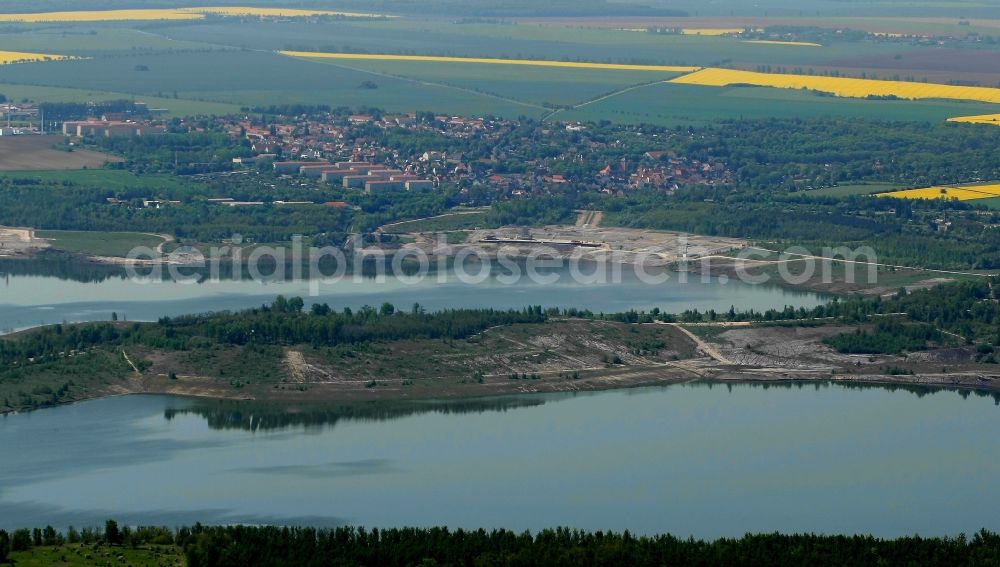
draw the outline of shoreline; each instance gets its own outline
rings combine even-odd
[[[463,263],[495,263],[501,259],[521,263],[533,260],[563,265],[605,266],[616,273],[629,265],[644,271],[650,269],[727,281],[740,280],[743,271],[755,277],[765,276],[767,284],[795,292],[814,293],[830,298],[857,295],[891,295],[904,286],[910,291],[927,288],[942,282],[988,274],[852,261],[801,255],[788,259],[747,259],[742,267],[736,267],[736,256],[729,255],[737,250],[752,249],[773,252],[740,238],[714,237],[670,231],[642,230],[619,227],[602,227],[584,224],[531,227],[506,226],[494,229],[460,230],[468,236],[464,242],[446,243],[436,238],[441,232],[399,232],[391,235],[412,239],[403,245],[376,245],[356,250],[343,251],[348,270],[362,268],[371,261],[396,262],[403,268],[419,267],[424,257],[430,264],[431,272],[460,258]],[[164,253],[162,247],[171,236],[157,235],[165,240],[158,249],[161,255],[155,258],[132,259],[62,251],[52,248],[36,249],[34,253],[2,256],[10,260],[67,261],[98,268],[117,269],[161,270],[165,269],[224,274],[241,272],[247,269],[248,257],[202,258],[198,252]],[[829,282],[815,274],[800,281],[789,281],[774,272],[783,265],[812,261],[831,262],[835,272]],[[265,255],[267,269],[284,266],[284,271],[311,271],[310,261],[303,256],[301,266],[285,255],[276,263]],[[862,272],[857,282],[846,276],[846,270]],[[269,245],[289,254],[288,243]],[[863,274],[872,268],[878,275],[871,281]],[[4,230],[35,231],[31,229],[0,228]],[[332,265],[323,264],[328,272]]]
[[[830,338],[864,328],[864,323],[792,319],[778,324],[745,322],[676,323],[674,319],[557,316],[535,326],[538,321],[492,326],[457,344],[409,337],[351,354],[350,358],[308,343],[278,341],[270,351],[247,350],[241,342],[215,349],[199,360],[153,343],[123,343],[113,350],[99,349],[101,358],[92,363],[69,361],[77,351],[68,350],[51,360],[66,360],[66,367],[79,369],[76,374],[62,374],[56,369],[11,374],[16,379],[4,389],[3,413],[51,407],[68,402],[124,394],[162,394],[221,400],[252,400],[278,403],[387,401],[449,399],[557,392],[610,390],[700,380],[736,383],[834,382],[856,384],[964,389],[1000,393],[1000,373],[993,358],[985,359],[972,346],[941,340],[908,354],[859,355],[833,349]],[[24,386],[38,390],[27,394],[18,389],[17,375],[25,378]],[[122,354],[130,367],[119,370]],[[129,357],[147,362],[139,369]]]
[[[552,387],[552,383],[540,383],[533,388],[524,390],[486,387],[475,385],[464,391],[412,396],[380,395],[386,392],[360,392],[367,395],[342,395],[319,388],[315,390],[277,390],[278,394],[258,396],[248,393],[226,392],[224,388],[206,388],[206,384],[193,384],[183,379],[173,387],[160,388],[158,384],[146,384],[138,388],[129,388],[127,384],[115,384],[102,391],[64,402],[32,409],[0,410],[0,418],[110,398],[139,395],[167,396],[193,400],[287,404],[289,408],[301,404],[321,405],[408,402],[441,402],[566,393],[592,393],[633,390],[642,388],[690,383],[703,383],[727,385],[763,385],[780,386],[837,384],[845,386],[923,388],[933,391],[973,392],[981,394],[993,394],[1000,399],[1000,375],[990,376],[983,373],[925,374],[898,376],[871,374],[853,375],[786,372],[782,368],[780,373],[772,372],[779,369],[740,370],[736,369],[720,369],[699,375],[666,375],[662,373],[663,368],[632,369],[632,374],[642,374],[625,382],[618,380],[592,381],[572,389]]]

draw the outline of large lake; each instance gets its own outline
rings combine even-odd
[[[251,523],[271,522],[321,525],[503,527],[519,530],[559,526],[701,536],[738,536],[750,531],[948,535],[1000,526],[1000,458],[1000,409],[993,398],[945,391],[897,390],[820,385],[777,387],[688,384],[626,391],[398,405],[369,405],[285,413],[275,408],[149,396],[112,398],[0,418],[0,529],[24,525],[96,525],[111,517],[130,524]]]
[[[726,311],[731,307],[761,309],[792,307],[813,307],[826,301],[818,295],[770,285],[752,285],[733,280],[728,282],[692,275],[683,282],[680,274],[668,272],[666,281],[651,285],[626,268],[619,279],[609,274],[608,283],[575,281],[569,267],[542,269],[538,272],[553,283],[537,283],[525,273],[512,281],[505,279],[510,273],[498,268],[481,282],[467,283],[450,271],[422,278],[386,276],[383,280],[369,276],[347,276],[336,283],[316,284],[314,296],[311,281],[231,279],[190,285],[168,279],[138,284],[116,270],[70,264],[22,263],[8,261],[0,265],[0,333],[45,324],[110,319],[113,313],[127,320],[147,321],[166,316],[250,308],[271,302],[276,295],[302,296],[308,304],[325,302],[336,308],[378,305],[388,301],[406,309],[416,302],[428,309],[493,307],[518,309],[528,305],[583,308],[603,313],[658,308],[665,312],[679,312],[689,309]]]

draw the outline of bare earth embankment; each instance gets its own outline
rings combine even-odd
[[[995,365],[974,363],[974,347],[942,348],[905,355],[842,355],[824,344],[823,339],[856,328],[842,325],[805,326],[734,323],[680,325],[672,324],[627,324],[602,321],[558,320],[541,325],[517,325],[492,329],[465,341],[397,341],[353,350],[288,346],[276,359],[255,364],[267,378],[235,380],[218,360],[208,361],[188,353],[135,349],[129,354],[132,360],[144,360],[148,367],[138,376],[127,366],[122,377],[90,391],[84,398],[133,393],[154,393],[220,399],[295,402],[335,402],[440,399],[554,392],[606,390],[703,380],[727,382],[832,382],[924,386],[1000,392],[1000,372]],[[216,357],[236,359],[243,355],[240,349],[215,353]],[[896,374],[901,368],[914,374]]]
[[[945,347],[899,355],[844,355],[827,346],[822,339],[859,328],[840,324],[751,324],[747,323],[637,324],[577,319],[555,319],[539,324],[519,324],[493,328],[464,340],[404,340],[333,347],[291,345],[282,347],[222,346],[207,350],[159,350],[135,345],[112,351],[100,349],[67,353],[67,362],[58,373],[34,372],[30,381],[0,381],[0,399],[8,402],[36,398],[36,394],[68,390],[56,398],[42,396],[39,407],[115,395],[163,394],[216,399],[269,401],[295,403],[446,399],[555,392],[593,391],[697,381],[789,383],[824,383],[831,382],[939,387],[1000,393],[1000,369],[994,364],[977,363],[975,347]],[[0,406],[0,413],[33,406],[16,404]]]
[[[49,244],[44,240],[37,238],[33,229],[25,228],[20,228],[0,227],[0,258],[23,257],[28,257],[41,250],[48,248]]]
[[[730,253],[745,248],[748,244],[744,239],[695,235],[677,232],[611,227],[599,227],[603,213],[595,211],[583,211],[574,225],[558,225],[539,227],[508,227],[454,231],[464,233],[463,242],[444,247],[437,232],[417,232],[401,233],[413,242],[402,246],[401,250],[419,250],[430,257],[436,254],[449,256],[472,253],[483,257],[494,258],[500,255],[512,258],[566,259],[570,258],[618,263],[639,263],[652,266],[663,266],[689,258]]]

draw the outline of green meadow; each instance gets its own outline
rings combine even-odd
[[[102,169],[89,169],[87,170],[30,171],[9,171],[0,173],[0,178],[5,177],[23,179],[35,179],[46,184],[69,184],[94,187],[99,187],[106,190],[115,191],[141,186],[153,190],[182,188],[192,185],[182,177],[160,174],[144,174],[140,176],[130,171],[124,170]]]
[[[126,257],[131,249],[139,246],[154,249],[164,242],[164,238],[155,235],[139,233],[119,232],[63,231],[41,230],[36,232],[36,237],[49,240],[52,247],[67,252],[97,256],[116,257]]]

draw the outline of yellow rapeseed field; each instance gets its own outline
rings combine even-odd
[[[213,14],[229,16],[289,17],[328,16],[355,17],[360,18],[380,17],[378,14],[301,9],[271,8],[245,7],[197,7],[178,9],[182,12],[201,14]]]
[[[206,14],[230,16],[295,17],[321,15],[352,17],[375,17],[379,15],[361,13],[275,8],[235,7],[192,7],[193,8],[74,11],[27,13],[0,13],[0,22],[34,23],[49,22],[80,22],[125,21],[188,20],[204,19]]]
[[[163,20],[186,20],[203,19],[203,14],[189,13],[166,9],[137,9],[131,10],[70,11],[35,13],[0,13],[0,22],[38,23],[43,22],[87,22],[110,21]]]
[[[745,43],[776,45],[796,46],[811,47],[822,47],[822,44],[810,42],[792,41],[770,40],[744,40]]]
[[[957,86],[940,84],[833,77],[765,73],[717,68],[708,68],[670,80],[673,83],[712,86],[718,87],[741,84],[790,89],[807,89],[825,92],[841,97],[860,98],[871,96],[894,96],[904,99],[944,99],[967,100],[995,103],[1000,103],[1000,89],[985,87]]]
[[[68,59],[72,57],[62,55],[33,53],[6,51],[0,51],[0,64],[7,64],[33,62],[40,61]]]
[[[990,114],[988,115],[964,116],[948,118],[948,122],[968,123],[985,124],[992,124],[1000,126],[1000,114]]]
[[[1000,197],[1000,184],[991,184],[987,185],[960,186],[938,186],[925,188],[904,190],[878,194],[879,197],[890,197],[904,199],[922,199],[926,200],[941,199],[955,199],[963,201]]]
[[[311,59],[366,60],[428,62],[463,63],[512,65],[573,68],[642,71],[649,71],[681,73],[688,73],[698,70],[699,67],[646,65],[636,65],[536,60],[480,58],[433,56],[424,56],[317,52],[279,51],[279,54],[291,57]]]

